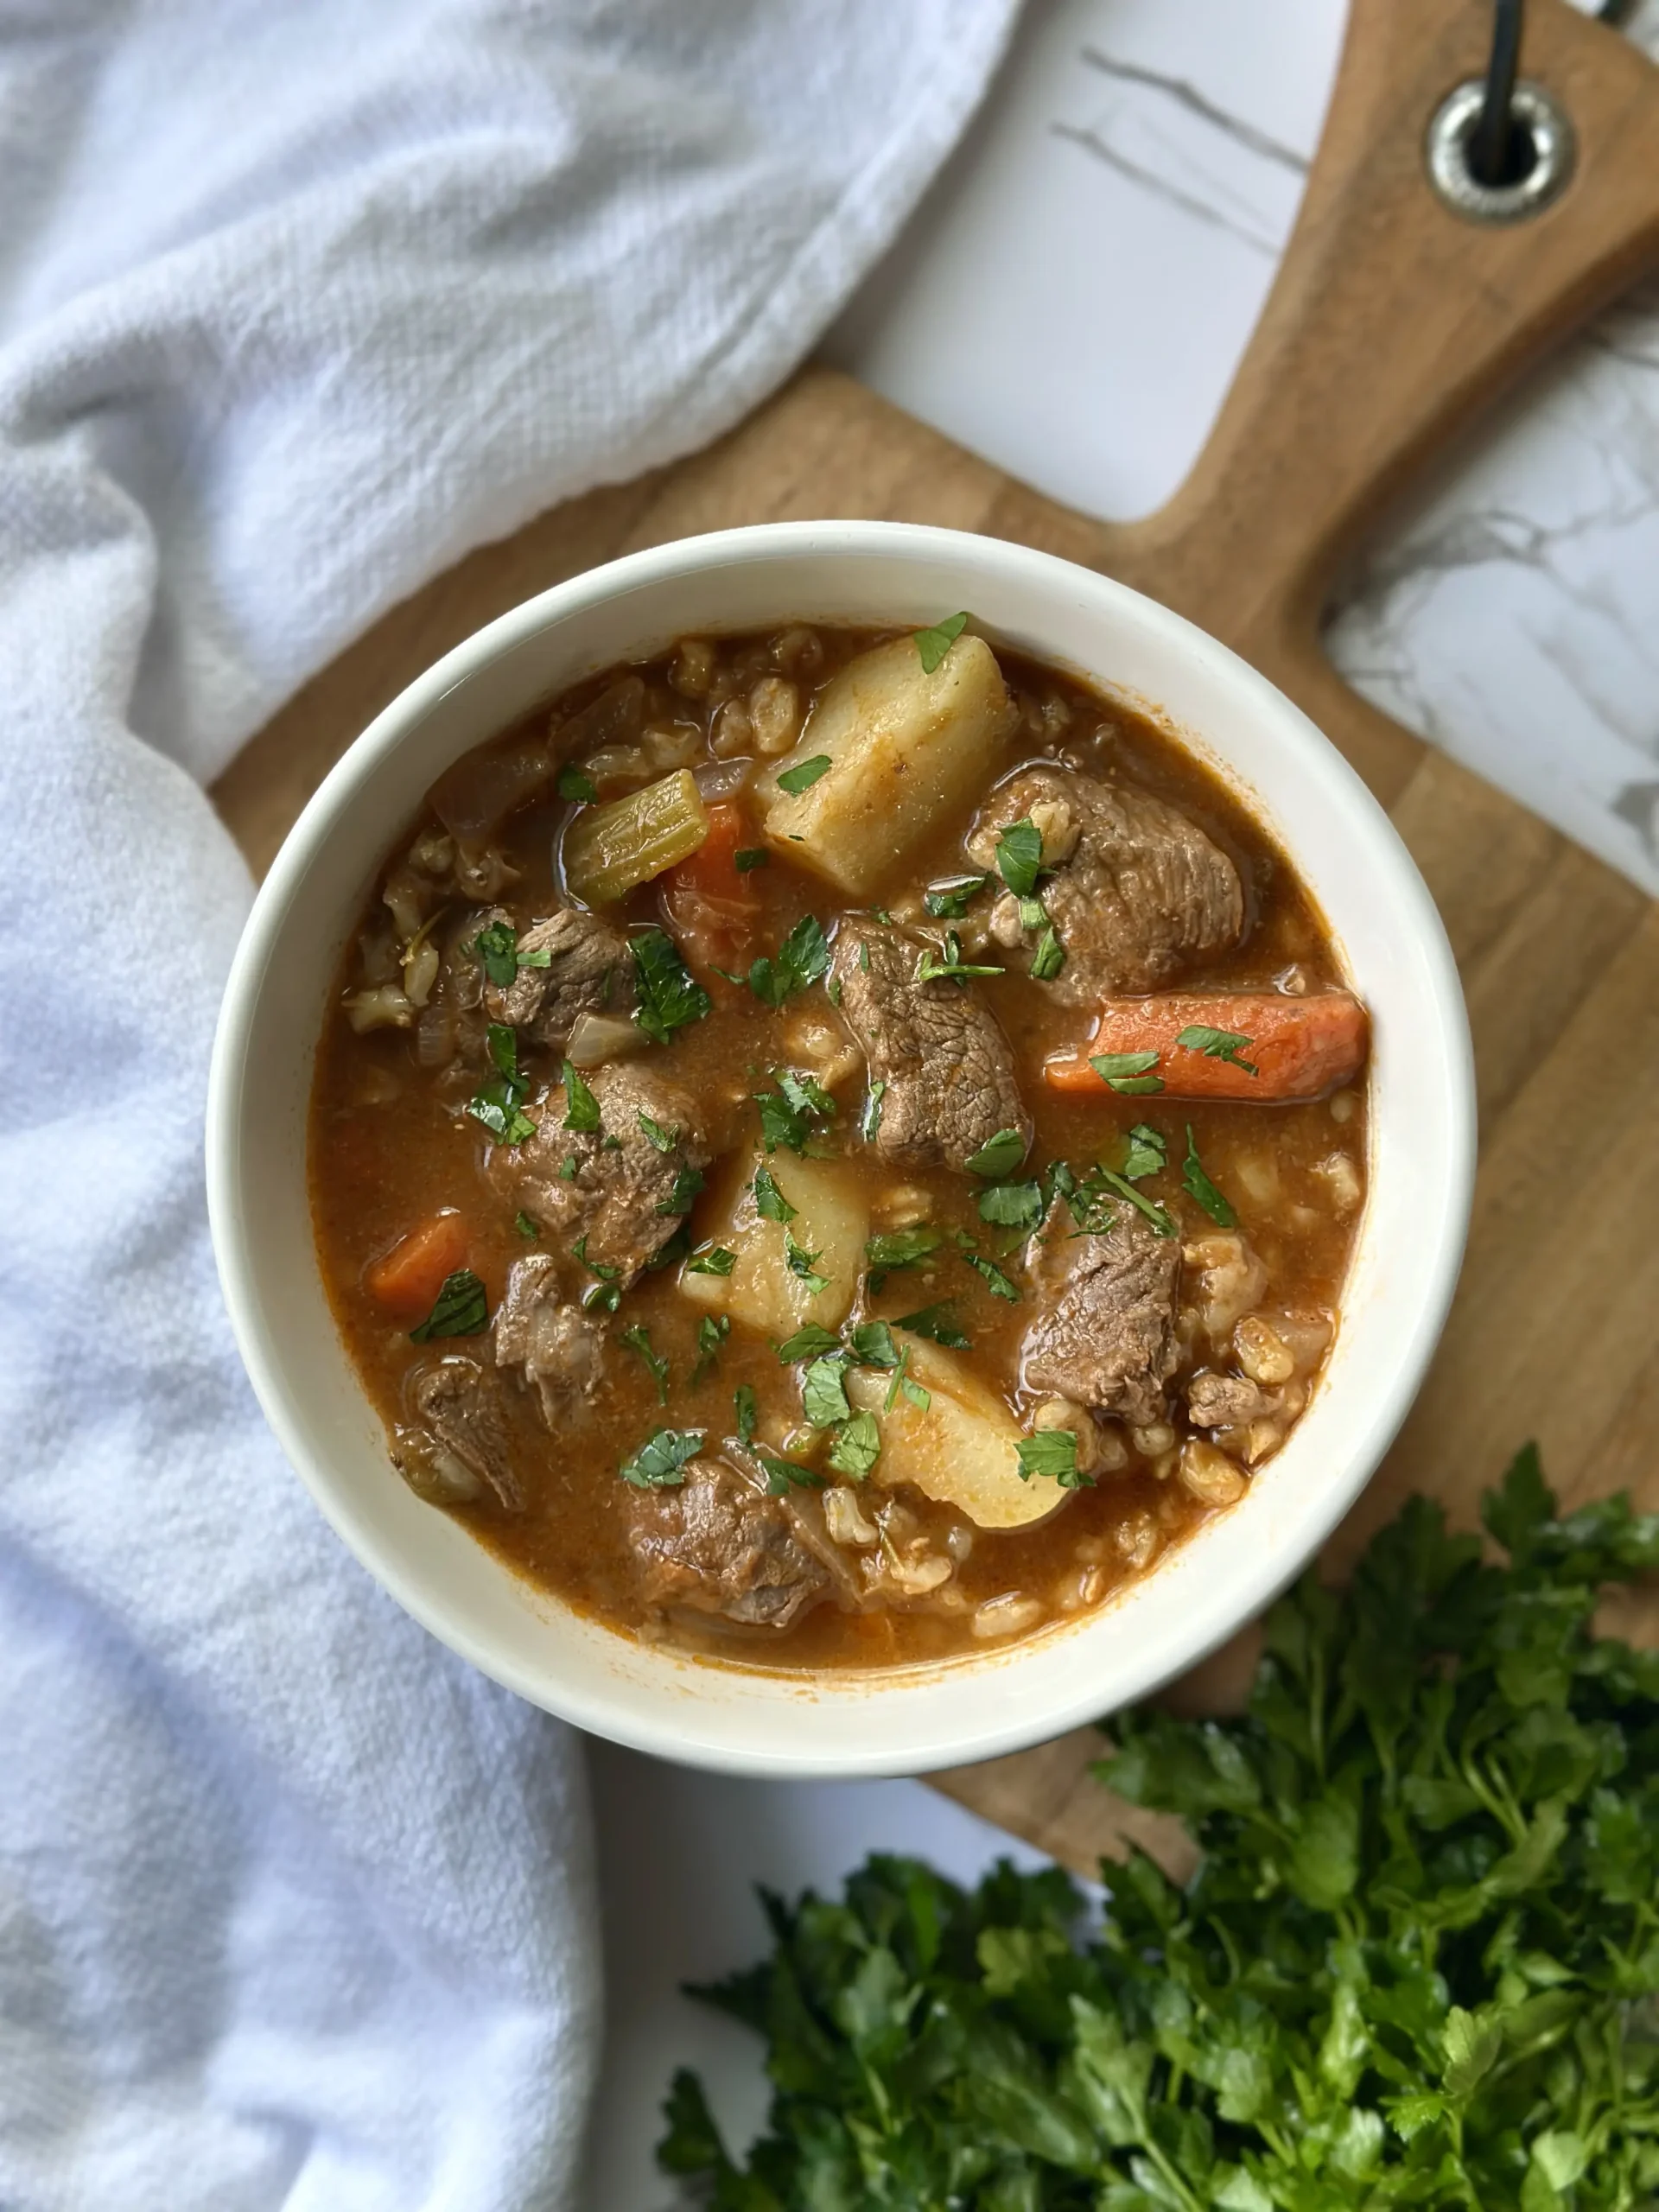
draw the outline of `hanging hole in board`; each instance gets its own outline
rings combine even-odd
[[[1566,112],[1541,85],[1524,80],[1515,85],[1510,110],[1511,127],[1498,182],[1484,183],[1475,175],[1471,149],[1487,90],[1484,81],[1475,79],[1459,86],[1443,102],[1430,122],[1425,141],[1425,160],[1430,183],[1443,204],[1464,219],[1505,225],[1525,220],[1548,207],[1570,181],[1577,153],[1573,130]]]

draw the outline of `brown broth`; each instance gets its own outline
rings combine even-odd
[[[668,1629],[641,1601],[626,1538],[628,1492],[614,1472],[655,1427],[706,1428],[711,1453],[731,1427],[734,1389],[755,1389],[763,1440],[779,1439],[800,1422],[795,1370],[781,1365],[766,1338],[734,1324],[709,1371],[694,1388],[702,1310],[677,1289],[677,1268],[645,1274],[609,1326],[645,1326],[655,1351],[671,1362],[671,1398],[665,1410],[642,1357],[614,1342],[590,1427],[562,1449],[541,1426],[530,1394],[509,1394],[521,1455],[537,1471],[527,1508],[505,1511],[489,1494],[450,1510],[514,1570],[584,1612],[629,1634],[671,1635],[682,1645],[739,1662],[805,1669],[917,1664],[989,1648],[971,1633],[975,1609],[1014,1591],[1043,1601],[1044,1626],[1107,1601],[1211,1512],[1172,1478],[1168,1454],[1130,1450],[1128,1465],[1071,1494],[1050,1519],[1020,1532],[970,1531],[971,1548],[955,1566],[945,1595],[811,1609],[787,1631],[677,1614]],[[485,1285],[493,1313],[512,1262],[539,1245],[485,1173],[491,1141],[458,1110],[479,1077],[418,1067],[410,1032],[359,1033],[331,1017],[318,1049],[309,1132],[310,1187],[321,1273],[354,1368],[390,1431],[406,1418],[410,1371],[429,1354],[376,1303],[364,1273],[418,1222],[452,1207],[473,1232],[468,1263]],[[1269,1273],[1262,1305],[1335,1322],[1358,1206],[1335,1203],[1320,1166],[1334,1152],[1363,1179],[1363,1081],[1313,1104],[1161,1103],[1048,1090],[1042,1060],[1090,1027],[1085,1010],[1059,1003],[1014,971],[982,982],[1014,1051],[1037,1135],[1026,1174],[1057,1161],[1116,1163],[1137,1122],[1157,1126],[1170,1141],[1168,1170],[1147,1184],[1185,1240],[1216,1227],[1180,1185],[1188,1122],[1209,1174],[1231,1198],[1247,1239]],[[1150,788],[1195,818],[1237,863],[1246,889],[1247,925],[1240,944],[1175,988],[1270,988],[1294,964],[1313,989],[1346,982],[1323,923],[1292,868],[1236,797],[1155,723],[1044,668],[1001,652],[1003,672],[1027,715],[1005,772],[1052,759]],[[820,987],[772,1009],[702,971],[715,1003],[706,1018],[653,1050],[657,1063],[698,1095],[719,1098],[713,1136],[717,1152],[753,1143],[749,1100],[775,1067],[804,1065],[791,1034],[804,1018],[830,1018]],[[975,1370],[1018,1406],[1018,1344],[1033,1311],[995,1298],[950,1244],[894,1276],[849,1319],[889,1319],[945,1296],[956,1301]],[[556,853],[574,805],[546,794],[510,816],[494,842],[521,873],[502,898],[522,929],[564,896]],[[748,879],[763,905],[757,944],[771,949],[801,915],[842,910],[834,889],[774,855]],[[999,1249],[975,1211],[978,1185],[945,1169],[904,1173],[867,1154],[872,1186],[918,1185],[929,1194],[928,1219]],[[701,734],[720,702],[686,698],[669,682],[672,656],[643,665],[645,725],[695,723]],[[884,893],[894,906],[925,883],[963,873],[966,817],[940,823],[920,862]],[[967,1549],[966,1526],[952,1511],[906,1491],[903,1500],[923,1538]],[[888,632],[818,632],[817,683]],[[766,639],[720,642],[733,683],[774,665]],[[862,1069],[839,1090],[835,1128],[859,1154]],[[556,728],[601,697],[618,671],[579,686],[552,709]],[[624,903],[617,925],[662,921],[657,886],[645,885]],[[545,708],[480,752],[505,754],[549,726]],[[719,1195],[720,1161],[689,1224],[694,1241]],[[340,995],[360,979],[356,944],[341,963]],[[379,882],[365,903],[362,929],[382,926]],[[434,818],[424,813],[392,847],[389,865]],[[556,1058],[531,1064],[540,1086],[558,1082]],[[874,1481],[861,1486],[869,1508],[887,1495]]]

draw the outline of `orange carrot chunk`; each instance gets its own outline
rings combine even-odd
[[[660,880],[660,900],[665,925],[687,958],[700,969],[746,965],[762,900],[752,871],[770,855],[749,840],[747,821],[739,804],[720,800],[709,805],[709,833],[697,850],[667,871]]]
[[[1369,1045],[1368,1017],[1361,1002],[1346,991],[1332,990],[1297,997],[1274,993],[1175,994],[1105,1001],[1087,1046],[1049,1059],[1044,1071],[1049,1086],[1063,1091],[1115,1090],[1123,1096],[1162,1094],[1175,1100],[1230,1099],[1268,1103],[1316,1099],[1351,1079],[1363,1065]]]
[[[471,1240],[467,1224],[460,1212],[447,1211],[435,1215],[406,1235],[365,1272],[365,1282],[372,1295],[399,1316],[421,1319],[431,1310],[448,1276],[465,1265]]]

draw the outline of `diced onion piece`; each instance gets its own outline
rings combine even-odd
[[[981,1529],[1012,1529],[1047,1517],[1070,1494],[1048,1478],[1021,1478],[1017,1461],[1021,1433],[1004,1402],[948,1351],[902,1332],[899,1339],[907,1351],[906,1376],[929,1395],[927,1408],[918,1408],[900,1389],[890,1410],[883,1409],[892,1378],[886,1373],[855,1368],[847,1374],[847,1392],[857,1409],[874,1412],[880,1423],[883,1449],[873,1478],[887,1485],[908,1481],[931,1499],[954,1506]]]
[[[587,1070],[638,1052],[651,1041],[636,1023],[587,1011],[577,1017],[571,1031],[565,1054],[577,1069]]]
[[[723,1210],[699,1211],[699,1234],[736,1255],[731,1274],[722,1277],[683,1269],[679,1288],[694,1302],[727,1313],[781,1342],[808,1321],[835,1330],[844,1321],[857,1288],[870,1222],[859,1173],[847,1163],[799,1158],[781,1150],[767,1157],[765,1164],[797,1217],[787,1224],[799,1249],[817,1254],[812,1270],[826,1278],[824,1289],[816,1292],[788,1264],[784,1225],[761,1216],[755,1203],[752,1179],[760,1160],[753,1156],[743,1164]]]
[[[683,768],[612,803],[588,809],[572,823],[565,837],[563,858],[568,887],[577,898],[594,905],[613,902],[695,852],[709,833],[709,817],[690,771]]]
[[[758,780],[768,841],[854,898],[864,898],[892,878],[941,817],[963,812],[994,777],[1001,746],[1019,720],[991,647],[976,637],[961,636],[931,674],[925,671],[913,638],[901,637],[855,658],[820,693],[794,750]],[[782,779],[823,756],[830,765],[797,794]]]

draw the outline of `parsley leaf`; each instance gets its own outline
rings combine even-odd
[[[861,1364],[881,1370],[890,1369],[898,1364],[899,1355],[894,1344],[888,1324],[879,1319],[858,1325],[850,1334],[854,1356]]]
[[[946,919],[961,919],[989,879],[982,873],[960,878],[948,879],[927,887],[924,893],[924,906],[929,916]]]
[[[637,1117],[640,1128],[654,1148],[664,1154],[671,1151],[678,1140],[679,1132],[678,1128],[666,1129],[642,1109],[637,1109]]]
[[[884,1412],[891,1413],[901,1391],[917,1409],[925,1413],[931,1408],[931,1392],[910,1377],[907,1371],[910,1357],[910,1347],[906,1346],[901,1352],[893,1371],[884,1401]]]
[[[1237,1226],[1238,1217],[1232,1205],[1212,1181],[1205,1169],[1197,1149],[1192,1124],[1186,1124],[1187,1148],[1182,1172],[1183,1185],[1193,1198],[1221,1227],[1230,1229]]]
[[[849,1418],[852,1410],[847,1399],[841,1362],[834,1357],[818,1357],[807,1366],[802,1378],[802,1403],[804,1418],[812,1427],[829,1427]]]
[[[648,1328],[642,1324],[637,1324],[620,1332],[620,1341],[637,1351],[651,1372],[660,1405],[667,1405],[670,1362],[654,1352]]]
[[[644,1489],[680,1486],[684,1480],[683,1467],[703,1448],[704,1433],[663,1427],[654,1431],[639,1450],[621,1464],[618,1471],[622,1479],[635,1487]]]
[[[723,1313],[718,1316],[704,1315],[700,1321],[698,1333],[699,1355],[690,1376],[690,1385],[695,1387],[713,1366],[721,1348],[729,1333],[731,1325],[729,1316]]]
[[[993,1294],[1007,1302],[1020,1303],[1021,1294],[1018,1287],[1000,1267],[969,1247],[962,1250],[961,1255],[967,1265],[981,1276]]]
[[[763,1166],[758,1168],[753,1179],[752,1188],[758,1211],[765,1218],[780,1224],[787,1224],[797,1217],[797,1211],[783,1195],[769,1169]]]
[[[510,922],[498,921],[486,925],[470,943],[468,949],[484,969],[489,983],[505,990],[514,982],[520,963],[517,950],[517,933]],[[549,956],[544,956],[541,964],[547,964]]]
[[[738,874],[747,874],[770,865],[771,854],[766,848],[750,848],[736,850],[734,855],[734,865]]]
[[[540,1227],[537,1221],[526,1211],[520,1210],[515,1215],[514,1226],[519,1235],[527,1240],[535,1240],[540,1235]]]
[[[1093,1478],[1082,1474],[1077,1468],[1077,1438],[1073,1430],[1041,1430],[1021,1439],[1018,1447],[1018,1471],[1022,1479],[1029,1480],[1033,1475],[1053,1478],[1062,1489],[1094,1487]]]
[[[913,980],[919,984],[939,979],[948,979],[964,985],[969,978],[1001,975],[1007,971],[1001,965],[964,963],[962,958],[960,939],[957,932],[950,930],[944,935],[942,956],[928,946],[920,953]]]
[[[1136,1181],[1160,1172],[1167,1161],[1167,1141],[1158,1129],[1141,1122],[1132,1127],[1128,1133],[1127,1154],[1120,1172],[1127,1180]]]
[[[487,1048],[498,1074],[486,1081],[467,1104],[467,1111],[502,1143],[515,1147],[534,1134],[537,1124],[521,1112],[521,1103],[529,1083],[518,1068],[516,1032],[505,1024],[489,1023],[486,1031]]]
[[[942,620],[938,624],[912,633],[925,674],[933,674],[944,659],[951,645],[965,628],[969,619],[967,612],[960,612]]]
[[[711,1011],[712,1001],[706,989],[691,976],[673,940],[662,929],[653,927],[634,934],[631,940],[639,1001],[635,1019],[645,1034],[659,1044],[667,1045],[675,1031],[704,1017]]]
[[[799,795],[817,783],[831,768],[832,761],[829,754],[817,754],[778,774],[777,781],[779,788],[791,796]]]
[[[871,1295],[878,1294],[888,1274],[916,1264],[944,1242],[944,1231],[929,1224],[900,1230],[872,1236],[866,1243],[865,1254],[868,1269],[868,1284]]]
[[[613,1264],[588,1260],[587,1253],[588,1236],[585,1231],[572,1248],[572,1256],[597,1280],[582,1299],[582,1310],[615,1313],[620,1304],[620,1268]]]
[[[852,1414],[837,1429],[830,1447],[827,1459],[834,1470],[859,1481],[868,1478],[879,1460],[881,1449],[880,1430],[874,1414],[866,1409]]]
[[[995,855],[997,868],[1008,889],[1022,900],[1033,895],[1042,863],[1042,841],[1040,832],[1029,817],[1010,823],[999,831],[996,841]]]
[[[488,1319],[486,1294],[480,1277],[464,1268],[448,1275],[427,1319],[408,1332],[411,1342],[424,1343],[437,1338],[476,1335],[484,1332]]]
[[[694,1253],[685,1262],[686,1272],[722,1277],[730,1276],[735,1265],[736,1255],[724,1246],[712,1245]]]
[[[982,1218],[988,1224],[1030,1231],[1039,1226],[1046,1211],[1042,1183],[1035,1179],[1020,1183],[995,1183],[979,1193],[978,1211]]]
[[[734,1417],[739,1440],[746,1444],[751,1441],[755,1433],[758,1415],[757,1395],[752,1385],[741,1383],[735,1387],[734,1396]]]
[[[1008,1174],[1024,1160],[1027,1148],[1027,1141],[1018,1129],[1008,1128],[999,1131],[968,1159],[966,1166],[973,1173],[985,1178],[1001,1178]]]
[[[560,798],[587,804],[596,802],[598,796],[597,789],[592,779],[585,772],[568,763],[558,771],[556,779],[556,790]]]
[[[789,996],[808,987],[827,973],[830,955],[822,926],[815,915],[804,915],[788,932],[774,956],[759,956],[751,965],[747,982],[753,995],[773,1009],[779,1007]]]
[[[658,1204],[654,1210],[657,1214],[666,1217],[682,1216],[689,1211],[704,1186],[704,1178],[702,1172],[686,1165],[679,1167],[669,1193]]]
[[[883,1099],[887,1087],[886,1080],[875,1077],[870,1082],[860,1124],[860,1136],[866,1143],[874,1143],[880,1129]]]
[[[840,1339],[836,1333],[816,1323],[806,1323],[776,1349],[780,1363],[790,1364],[803,1360],[812,1359],[840,1349]]]
[[[1156,1066],[1160,1055],[1154,1051],[1090,1056],[1090,1065],[1114,1091],[1127,1095],[1152,1095],[1165,1089],[1162,1079],[1148,1071]]]
[[[1150,1222],[1157,1235],[1162,1237],[1172,1237],[1176,1234],[1175,1224],[1170,1215],[1140,1192],[1120,1173],[1102,1166],[1094,1172],[1107,1187],[1137,1210]]]
[[[1251,1046],[1253,1040],[1249,1036],[1224,1031],[1206,1025],[1197,1024],[1185,1027],[1175,1039],[1178,1046],[1237,1066],[1253,1077],[1260,1073],[1257,1066],[1241,1057],[1243,1051]]]
[[[1034,950],[1028,974],[1034,981],[1042,982],[1052,980],[1065,967],[1066,957],[1065,945],[1052,921],[1045,925]]]
[[[562,1078],[566,1096],[567,1109],[563,1126],[567,1131],[585,1133],[597,1132],[601,1127],[600,1109],[594,1094],[580,1072],[567,1058],[563,1064]]]
[[[909,1314],[899,1317],[894,1325],[947,1347],[956,1349],[970,1349],[970,1340],[955,1323],[955,1302],[948,1299],[936,1302]]]
[[[754,1458],[767,1475],[768,1495],[781,1497],[798,1488],[823,1488],[825,1478],[809,1468],[779,1456],[757,1446],[751,1446]]]
[[[820,1255],[818,1252],[805,1250],[798,1244],[791,1230],[785,1228],[785,1262],[789,1270],[805,1283],[810,1294],[816,1295],[828,1287],[829,1278],[816,1271],[815,1264]]]

